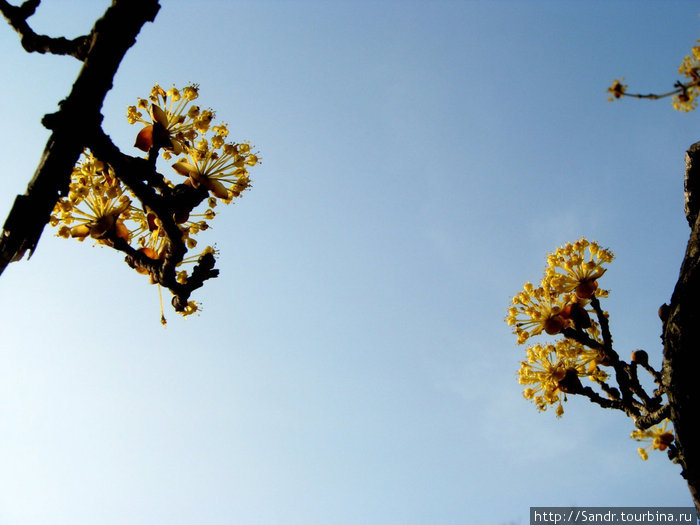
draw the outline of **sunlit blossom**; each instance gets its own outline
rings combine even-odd
[[[669,419],[666,419],[661,423],[644,430],[637,429],[632,432],[630,437],[641,442],[647,442],[648,446],[638,448],[638,452],[643,460],[648,460],[648,451],[653,450],[665,451],[674,440],[674,435],[673,430],[668,428],[671,423]]]

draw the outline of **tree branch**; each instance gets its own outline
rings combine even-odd
[[[146,271],[154,282],[158,283],[170,290],[174,295],[172,303],[177,311],[183,311],[187,306],[189,297],[194,290],[202,286],[205,280],[217,277],[219,272],[214,268],[215,258],[210,252],[202,255],[185,283],[177,282],[177,266],[182,262],[187,251],[181,230],[175,219],[177,212],[188,214],[208,196],[208,190],[202,186],[195,188],[181,184],[172,189],[164,187],[167,191],[164,195],[156,192],[153,185],[154,174],[162,183],[163,177],[157,173],[149,160],[123,154],[105,133],[101,130],[86,143],[89,149],[102,161],[110,165],[114,171],[115,176],[127,185],[146,210],[151,210],[158,216],[168,240],[163,259],[153,260],[132,247],[127,243],[115,236],[109,238],[113,247],[127,254],[126,261],[132,268],[140,268]]]
[[[38,167],[24,195],[18,196],[3,227],[0,243],[0,275],[9,263],[21,259],[27,251],[32,254],[59,196],[66,196],[72,170],[90,137],[100,133],[102,120],[101,107],[122,59],[127,51],[135,42],[137,34],[146,22],[154,20],[160,6],[157,0],[113,0],[112,4],[95,24],[91,32],[91,43],[82,68],[67,98],[59,104],[59,110],[43,119],[44,125],[52,130]],[[25,3],[21,8],[13,8],[23,15],[22,9],[29,3]],[[6,0],[0,0],[6,8]]]
[[[670,405],[670,418],[673,422],[678,453],[677,459],[683,468],[682,474],[688,483],[696,508],[700,510],[700,428],[697,424],[697,416],[700,403],[700,391],[697,378],[700,367],[700,305],[697,298],[700,287],[700,216],[697,211],[700,197],[700,171],[697,159],[700,149],[699,142],[688,150],[685,183],[686,216],[692,227],[679,277],[672,296],[663,325],[664,361],[662,371],[663,381]]]
[[[0,11],[9,23],[20,36],[20,40],[23,47],[27,52],[50,53],[58,55],[70,55],[81,61],[85,61],[90,45],[92,35],[84,35],[70,40],[63,37],[51,37],[35,33],[27,22],[27,18],[33,15],[40,1],[36,0],[28,1],[17,7],[10,4],[5,0],[0,0]]]
[[[635,426],[640,429],[644,430],[654,425],[659,423],[670,416],[671,408],[669,404],[667,404],[654,411],[641,416],[635,418]]]

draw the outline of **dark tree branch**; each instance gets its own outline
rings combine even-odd
[[[625,405],[623,401],[619,399],[609,398],[605,398],[600,395],[592,388],[587,386],[588,387],[582,387],[576,394],[582,395],[588,398],[592,402],[599,405],[604,408],[610,408],[620,410],[630,415],[635,415],[630,413],[629,407]]]
[[[26,252],[32,253],[59,197],[66,195],[72,170],[89,139],[101,133],[101,107],[122,59],[127,51],[135,42],[137,34],[145,23],[154,20],[160,6],[157,0],[113,0],[112,4],[91,30],[90,45],[84,60],[84,64],[67,98],[60,103],[58,111],[44,118],[43,123],[52,131],[37,169],[24,195],[18,196],[4,225],[0,242],[0,274],[10,262],[20,260]],[[37,2],[25,2],[21,8],[10,6],[4,0],[0,0],[4,15],[9,7],[11,22],[14,15],[16,21],[37,6]]]
[[[70,55],[83,62],[87,56],[91,41],[91,35],[84,35],[70,40],[63,37],[51,37],[35,33],[27,23],[27,18],[33,15],[40,1],[36,0],[28,1],[17,7],[10,4],[5,0],[0,0],[0,11],[9,23],[20,36],[22,46],[27,52],[50,53],[58,55]]]
[[[114,235],[108,239],[114,248],[126,253],[126,260],[130,267],[143,269],[151,276],[152,280],[169,289],[173,294],[173,305],[177,311],[183,311],[187,305],[190,294],[207,280],[218,276],[218,270],[214,269],[215,259],[211,253],[203,254],[185,283],[177,282],[177,266],[182,262],[187,251],[181,230],[175,219],[178,212],[188,214],[208,197],[208,190],[202,186],[195,188],[181,184],[170,190],[163,182],[163,177],[154,170],[150,157],[157,156],[157,150],[147,159],[133,157],[123,154],[105,133],[101,130],[85,144],[98,158],[112,167],[116,177],[127,185],[144,207],[153,211],[159,218],[168,240],[167,247],[163,259],[151,259]],[[155,192],[161,185],[164,192]]]
[[[561,333],[566,337],[580,343],[593,349],[600,350],[604,350],[604,345],[592,338],[586,333],[583,330],[569,327],[563,329]]]
[[[668,403],[654,411],[635,418],[635,426],[638,428],[643,430],[661,422],[670,416],[671,407]]]
[[[700,427],[697,423],[700,400],[700,390],[698,386],[698,373],[700,369],[700,303],[697,298],[700,287],[700,218],[698,212],[698,203],[700,199],[700,172],[699,165],[700,143],[696,143],[688,150],[685,183],[686,216],[692,228],[680,272],[664,321],[662,339],[664,344],[663,381],[670,405],[670,418],[673,422],[678,453],[676,458],[683,468],[682,474],[688,484],[697,509],[700,510]]]
[[[590,348],[602,351],[605,357],[604,366],[612,366],[615,372],[615,379],[619,388],[613,388],[604,381],[597,381],[607,398],[603,397],[590,387],[581,388],[571,392],[588,397],[590,401],[599,405],[604,408],[611,408],[623,411],[641,425],[651,426],[664,419],[658,414],[668,414],[668,407],[662,407],[662,392],[655,392],[653,397],[649,396],[640,384],[637,373],[638,362],[627,363],[620,359],[619,355],[613,348],[613,342],[608,320],[602,308],[598,298],[594,296],[590,301],[599,323],[603,342],[594,339],[582,329],[566,328],[561,332],[564,336]],[[654,370],[647,363],[640,365],[647,369],[656,378]]]
[[[639,381],[637,370],[638,363],[631,363],[627,368],[629,376],[633,391],[642,401],[644,405],[649,411],[655,402],[653,398],[649,396],[645,390],[642,387]]]

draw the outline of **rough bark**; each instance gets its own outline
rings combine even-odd
[[[700,513],[700,426],[698,422],[700,403],[700,392],[698,377],[700,366],[700,303],[698,296],[700,289],[700,219],[698,212],[700,207],[700,142],[690,146],[686,158],[685,193],[685,210],[691,231],[679,277],[669,305],[663,308],[663,334],[664,352],[663,377],[671,410],[670,418],[673,422],[678,452],[677,460],[682,467],[682,476],[686,479],[696,507]]]

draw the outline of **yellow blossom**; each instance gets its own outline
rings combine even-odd
[[[126,220],[137,221],[139,211],[131,205],[131,200],[111,170],[91,154],[86,154],[73,170],[69,187],[69,195],[59,200],[54,208],[50,223],[55,226],[61,225],[58,232],[59,236],[76,238],[82,240],[89,236],[93,238],[99,243],[110,244],[118,237],[129,243],[133,233],[125,224]]]
[[[606,100],[610,101],[621,98],[625,93],[627,89],[628,85],[621,83],[625,80],[623,78],[619,80],[615,79],[612,85],[606,91],[612,95]]]
[[[150,121],[145,120],[138,109],[142,104],[143,99],[139,99],[139,106],[128,106],[127,117],[130,124],[140,122],[146,125],[137,136],[135,147],[147,152],[154,145],[179,154],[186,143],[194,139],[195,128],[201,127],[199,110],[196,106],[188,107],[191,101],[198,97],[198,87],[193,85],[187,86],[181,91],[174,87],[165,92],[157,83],[151,91],[149,111]]]
[[[210,148],[206,140],[202,140],[197,143],[197,147],[187,147],[185,151],[188,160],[181,160],[172,165],[173,169],[181,175],[188,177],[188,183],[195,187],[202,185],[210,191],[212,195],[229,203],[234,197],[238,197],[242,191],[249,187],[250,183],[247,170],[245,166],[249,156],[249,145],[243,152],[238,144],[225,144],[221,152]],[[230,184],[228,189],[224,183]]]
[[[202,306],[194,301],[189,301],[184,309],[184,310],[178,312],[184,317],[189,316],[197,312],[202,310]]]
[[[562,403],[567,392],[573,392],[581,388],[579,377],[590,376],[582,358],[585,354],[584,348],[577,343],[572,343],[566,340],[561,340],[554,344],[541,345],[537,344],[527,349],[527,360],[522,362],[518,375],[520,384],[528,386],[523,392],[524,397],[533,401],[538,409],[544,411],[550,406],[557,405],[556,414],[559,418],[564,412]]]
[[[86,151],[74,168],[67,195],[58,200],[49,218],[49,224],[57,229],[57,236],[82,240],[90,236],[98,243],[109,245],[127,253],[133,260],[136,271],[147,274],[154,268],[146,259],[171,262],[171,256],[176,257],[176,281],[184,286],[191,276],[185,267],[217,254],[216,250],[209,245],[197,255],[180,254],[180,247],[170,246],[181,241],[186,249],[195,249],[200,241],[194,237],[210,228],[209,222],[218,214],[213,211],[219,200],[229,203],[251,185],[248,169],[261,161],[248,143],[227,143],[228,125],[224,123],[214,124],[214,110],[201,108],[193,103],[199,96],[198,86],[193,84],[180,88],[173,86],[166,90],[155,84],[147,98],[137,98],[136,104],[127,107],[127,120],[130,124],[141,123],[145,125],[137,135],[136,146],[147,152],[160,148],[164,159],[174,158],[175,171],[187,177],[184,185],[205,187],[212,195],[196,206],[202,195],[165,180],[152,186],[159,195],[160,216],[148,208],[141,209],[131,204],[137,198],[116,176],[113,169]],[[188,316],[201,310],[199,303],[190,300],[181,314]],[[180,236],[177,242],[173,236],[173,226],[178,227]],[[160,282],[155,273],[150,276],[152,284]],[[163,176],[157,172],[152,175],[159,180]]]
[[[601,248],[595,241],[591,242],[584,238],[572,243],[567,243],[547,256],[547,262],[546,275],[552,287],[559,293],[567,293],[574,292],[579,299],[588,299],[597,292],[598,288],[597,280],[604,274],[606,270],[603,265],[611,262],[614,257],[613,253],[609,250]]]
[[[700,78],[700,46],[695,45],[691,49],[691,53],[683,59],[677,71],[687,79],[686,84],[678,83],[677,84],[681,91],[672,97],[672,105],[674,109],[683,112],[689,112],[693,110],[697,107],[698,101]]]
[[[644,430],[635,429],[629,436],[637,441],[650,443],[645,447],[638,448],[638,452],[643,460],[647,460],[649,450],[656,450],[665,451],[674,440],[673,430],[668,428],[670,420],[666,419],[661,423]]]
[[[513,297],[512,302],[513,306],[509,308],[506,320],[507,324],[514,327],[514,332],[518,339],[518,344],[523,344],[529,337],[541,334],[543,331],[551,335],[557,334],[568,325],[568,321],[560,315],[567,302],[554,292],[545,280],[542,285],[536,288],[530,283],[525,284],[522,292]]]
[[[698,101],[698,96],[699,92],[697,87],[692,87],[685,88],[681,93],[677,94],[672,97],[672,107],[678,111],[683,112],[688,112],[692,111],[697,107]]]

